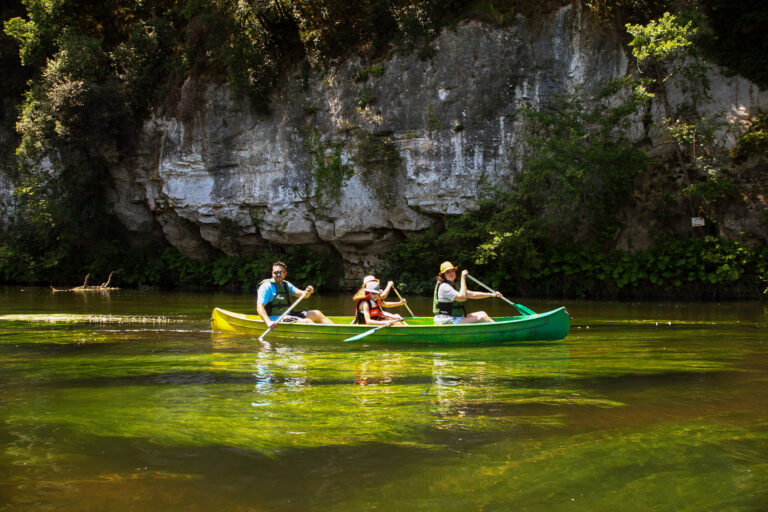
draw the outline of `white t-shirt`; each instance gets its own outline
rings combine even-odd
[[[453,302],[458,295],[458,291],[455,290],[450,284],[446,282],[447,283],[441,283],[438,288],[438,295],[437,293],[438,302]]]
[[[438,302],[453,302],[459,294],[449,283],[446,282],[439,285],[437,294]],[[437,325],[441,325],[449,323],[456,323],[453,316],[441,314],[437,314],[434,318],[434,323]]]

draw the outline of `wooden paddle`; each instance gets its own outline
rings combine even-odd
[[[403,299],[401,295],[399,293],[397,289],[393,286],[392,290],[393,289],[400,300],[401,301],[403,301]],[[405,306],[407,310],[408,310],[412,317],[415,317],[415,315],[407,304],[408,303],[404,303]]]
[[[395,320],[388,323],[380,325],[374,328],[357,335],[347,338],[342,341],[347,342],[352,341],[356,341],[365,337],[379,330],[392,325],[400,321],[401,320]]]
[[[298,303],[306,297],[307,294],[305,290],[301,295],[286,311],[282,313],[275,323],[275,328],[280,321],[298,304]],[[257,339],[262,342],[267,333],[269,333],[274,327],[270,327]]]
[[[535,315],[536,313],[523,305],[514,303],[503,296],[499,297],[517,309],[521,313],[525,316]],[[489,287],[470,275],[468,274],[466,275],[476,283],[495,295],[496,292]]]

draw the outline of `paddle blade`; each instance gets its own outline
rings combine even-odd
[[[537,314],[534,311],[520,304],[516,303],[514,303],[514,307],[518,309],[520,313],[521,313],[528,316]]]
[[[355,341],[361,339],[378,330],[378,328],[374,328],[354,336],[345,339],[344,342]]]

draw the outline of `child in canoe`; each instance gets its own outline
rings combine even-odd
[[[400,306],[406,303],[405,298],[397,302],[384,302],[383,299],[386,298],[393,286],[393,282],[389,281],[384,291],[379,288],[379,280],[370,274],[364,278],[363,287],[357,292],[353,298],[356,302],[356,315],[353,323],[358,324],[363,324],[380,325],[394,322],[394,325],[406,325],[401,316],[396,314],[392,314],[384,311],[384,308],[388,308]]]

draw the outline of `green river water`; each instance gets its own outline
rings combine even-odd
[[[254,296],[119,290],[109,294],[58,293],[0,287],[0,511],[356,511],[360,510],[491,511],[768,511],[768,306],[764,303],[648,303],[521,301],[538,312],[564,304],[572,316],[572,331],[564,341],[500,345],[426,345],[386,346],[335,341],[297,341],[211,333],[208,321],[213,306],[252,313]],[[348,296],[311,298],[308,305],[331,314],[349,314],[353,304]],[[504,302],[487,300],[471,303],[494,314],[510,314]],[[426,298],[408,300],[418,315],[431,308]]]

